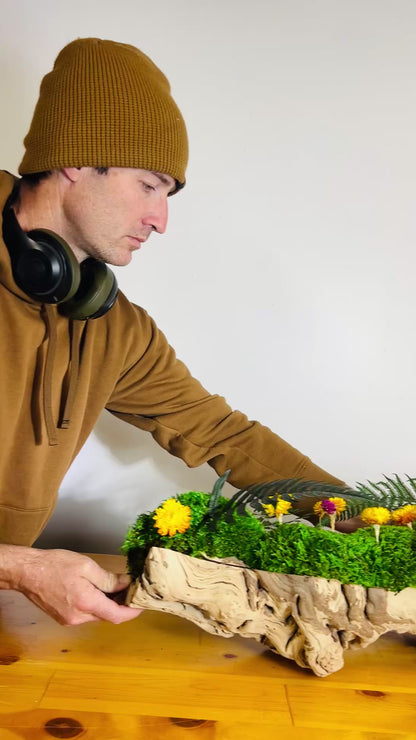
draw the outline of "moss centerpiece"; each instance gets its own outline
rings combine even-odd
[[[403,630],[403,618],[398,627],[392,625],[398,595],[410,596],[416,612],[416,532],[412,527],[416,517],[416,481],[408,476],[405,483],[397,476],[376,483],[360,484],[354,489],[301,480],[276,481],[247,487],[228,499],[221,494],[228,472],[216,482],[212,493],[189,492],[167,499],[153,511],[140,515],[127,533],[123,548],[134,583],[129,593],[128,604],[179,613],[215,634],[240,634],[260,640],[273,650],[313,669],[317,675],[325,675],[341,666],[328,653],[328,644],[321,634],[323,625],[343,648],[367,644],[389,629]],[[266,634],[272,611],[277,632],[287,629],[282,623],[290,617],[291,640],[299,630],[304,637],[296,654],[282,648],[284,640]],[[366,525],[348,534],[335,530],[338,522],[359,515]],[[324,657],[307,658],[309,643],[316,641],[318,632],[324,646]],[[295,598],[307,598],[315,603],[315,612],[306,619]],[[371,598],[377,606],[376,628],[369,617]],[[216,582],[211,570],[214,566],[221,571]],[[314,621],[314,636],[304,636]],[[235,589],[240,589],[240,602],[235,602]],[[212,585],[218,583],[224,584],[222,592]],[[278,590],[270,579],[280,579]],[[336,591],[337,608],[331,606]],[[228,618],[232,623],[231,628],[224,628]],[[411,617],[413,606],[405,606]],[[184,582],[182,576],[184,569],[188,572]],[[229,578],[238,580],[231,586]],[[361,605],[357,617],[357,602]]]

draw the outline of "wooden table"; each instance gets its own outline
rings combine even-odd
[[[0,595],[0,740],[48,740],[52,737],[110,740],[262,740],[269,737],[284,740],[357,740],[416,739],[416,638],[390,634],[366,649],[347,653],[344,669],[326,678],[318,678],[291,662],[264,651],[260,644],[241,638],[228,639],[211,636],[182,619],[148,611],[137,619],[119,626],[106,623],[90,623],[76,627],[61,627],[17,592],[3,591]],[[121,571],[125,559],[118,556],[92,556],[110,570]]]

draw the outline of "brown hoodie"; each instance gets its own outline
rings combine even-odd
[[[133,304],[121,293],[112,309],[103,318],[87,321],[72,321],[58,314],[56,306],[36,304],[18,288],[13,279],[7,247],[0,238],[0,308],[1,312],[0,353],[1,415],[0,448],[0,543],[31,545],[42,530],[52,513],[61,481],[75,457],[91,432],[104,407],[120,418],[151,433],[156,441],[170,453],[182,458],[190,468],[208,462],[220,474],[230,467],[229,481],[238,488],[254,482],[291,477],[338,482],[265,427],[230,409],[222,397],[208,393],[190,374],[146,312]],[[14,179],[9,173],[0,172],[0,214],[13,187]]]

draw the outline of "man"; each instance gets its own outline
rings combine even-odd
[[[0,200],[3,240],[0,244],[0,303],[2,315],[0,342],[1,415],[0,512],[0,587],[18,589],[61,623],[74,624],[102,618],[116,623],[138,616],[136,611],[118,604],[106,595],[126,588],[128,578],[103,571],[89,558],[65,550],[43,551],[31,547],[53,511],[60,482],[91,431],[103,407],[124,420],[150,432],[159,444],[192,467],[208,462],[220,474],[230,467],[229,481],[238,488],[256,482],[291,477],[338,482],[265,427],[230,409],[222,397],[209,395],[181,363],[149,316],[119,293],[109,265],[128,265],[133,252],[155,231],[162,233],[166,230],[168,198],[184,186],[187,157],[187,139],[184,121],[170,94],[169,82],[147,56],[131,46],[97,39],[78,39],[62,49],[51,72],[44,78],[19,169],[20,180],[7,173],[0,174]]]

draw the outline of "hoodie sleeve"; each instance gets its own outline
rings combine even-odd
[[[146,314],[139,309],[141,351],[120,378],[106,406],[115,416],[152,434],[157,443],[170,453],[182,459],[190,467],[196,467],[207,462],[220,475],[230,468],[229,482],[239,488],[258,482],[288,478],[300,478],[341,484],[342,482],[315,465],[305,456],[265,426],[256,421],[250,421],[243,413],[231,409],[223,397],[208,393],[176,356],[163,334]],[[130,331],[130,357],[135,345]]]

